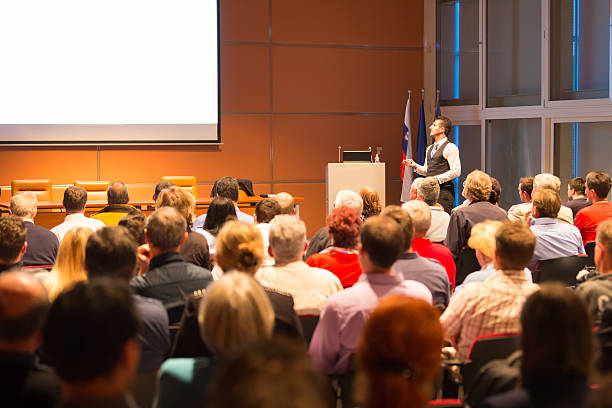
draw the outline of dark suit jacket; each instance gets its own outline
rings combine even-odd
[[[26,252],[23,258],[23,265],[27,267],[32,266],[44,266],[53,265],[55,262],[59,245],[58,237],[50,231],[31,222],[26,221],[26,239],[27,245]]]
[[[572,200],[570,200],[562,204],[562,205],[571,209],[573,213],[573,217],[575,217],[578,212],[579,211],[584,208],[589,206],[593,203],[590,201],[585,197],[580,197],[582,198],[576,198]]]

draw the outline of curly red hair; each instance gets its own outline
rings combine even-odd
[[[334,209],[327,218],[327,230],[333,241],[333,245],[342,248],[354,249],[359,241],[360,227],[362,223],[361,219],[356,210],[346,206]]]

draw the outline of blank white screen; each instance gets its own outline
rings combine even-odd
[[[208,125],[202,138],[215,140],[218,119],[217,42],[217,0],[18,0],[2,0],[0,6],[0,124],[36,125],[41,124],[119,124],[123,125],[198,124]],[[136,132],[135,137],[147,140],[147,135]]]

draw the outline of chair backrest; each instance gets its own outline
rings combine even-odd
[[[587,255],[587,261],[586,266],[590,266],[594,267],[595,266],[594,257],[596,242],[592,241],[585,244],[585,251]]]
[[[161,181],[167,181],[171,182],[175,185],[184,189],[192,193],[195,199],[197,199],[197,181],[195,176],[163,176]]]
[[[300,316],[300,321],[302,325],[303,332],[305,340],[309,345],[319,320],[319,316],[309,315],[304,316]]]
[[[39,202],[42,201],[52,201],[52,185],[51,180],[47,179],[39,179],[35,180],[11,180],[11,194],[14,195],[20,192],[26,191],[35,193]]]
[[[469,247],[465,246],[461,250],[459,257],[457,261],[456,270],[456,286],[460,285],[470,273],[480,270],[480,265],[476,256],[475,250]]]
[[[73,185],[83,187],[87,192],[87,198],[88,202],[93,201],[107,201],[107,192],[108,186],[112,183],[109,181],[89,181],[75,180]]]
[[[574,286],[577,284],[576,280],[576,276],[580,270],[584,269],[588,260],[588,256],[570,256],[559,258],[539,261],[536,266],[533,276],[533,283],[541,283],[549,281],[554,281],[563,283],[568,286]]]
[[[508,357],[520,347],[519,335],[516,333],[502,333],[500,334],[486,335],[477,337],[472,344],[468,357],[468,361],[465,366],[462,372],[464,390],[469,390],[476,376],[482,367],[489,362],[496,359],[500,359]]]

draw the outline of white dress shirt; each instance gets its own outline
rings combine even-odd
[[[101,221],[96,219],[85,217],[84,213],[75,213],[66,215],[64,222],[52,228],[51,230],[57,237],[60,243],[67,232],[73,228],[82,227],[91,229],[94,233],[97,230],[105,227],[105,224]]]
[[[454,144],[449,142],[445,147],[442,154],[444,158],[448,161],[450,168],[449,170],[441,174],[434,176],[438,181],[440,185],[455,178],[461,176],[461,166],[459,152],[457,146]],[[425,162],[422,166],[417,164],[415,171],[419,174],[425,176],[427,175],[427,167],[428,159],[431,153],[436,146],[440,146],[448,140],[444,137],[429,148],[426,153]]]

